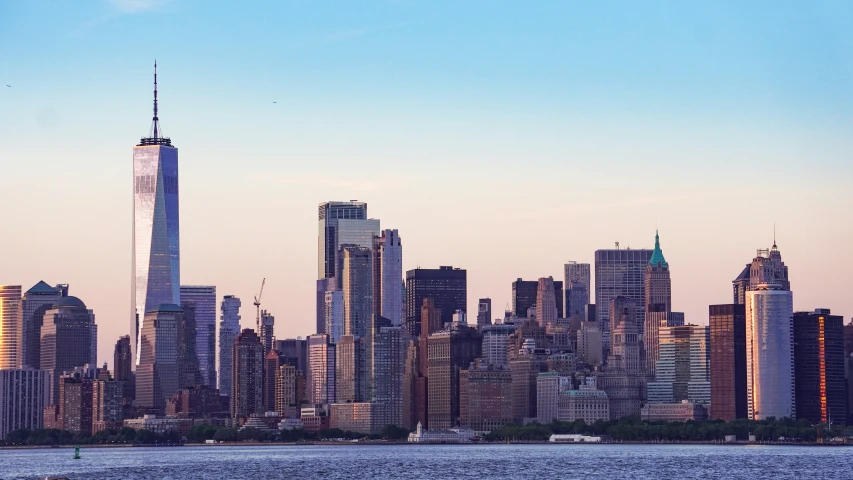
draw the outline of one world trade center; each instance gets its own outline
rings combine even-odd
[[[178,152],[169,138],[163,136],[159,125],[157,95],[157,74],[155,61],[154,70],[154,88],[153,119],[150,135],[142,139],[133,149],[133,178],[134,198],[131,312],[130,324],[131,344],[134,365],[139,363],[139,333],[142,329],[146,313],[157,310],[161,304],[180,304],[180,280]]]

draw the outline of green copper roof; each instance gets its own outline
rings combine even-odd
[[[650,265],[664,267],[668,267],[668,264],[665,259],[661,250],[660,245],[658,232],[656,231],[654,251],[650,260]]]

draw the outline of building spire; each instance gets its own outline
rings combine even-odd
[[[660,246],[659,233],[656,228],[655,242],[655,246],[649,263],[653,266],[664,267],[668,267],[668,263],[666,261],[663,255],[662,250]]]
[[[154,65],[154,88],[153,92],[154,96],[153,101],[153,112],[152,125],[149,137],[142,138],[139,146],[154,145],[164,145],[171,146],[171,139],[162,136],[162,130],[159,125],[158,106],[158,102],[157,63],[155,58]]]
[[[772,248],[776,249],[777,247],[778,249],[776,242],[776,225],[774,221],[773,230],[773,244]]]
[[[154,89],[153,112],[153,137],[158,139],[159,135],[158,133],[159,127],[158,109],[157,90],[157,64],[155,58],[154,67]]]

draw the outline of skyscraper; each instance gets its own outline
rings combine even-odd
[[[131,344],[129,335],[118,338],[114,350],[113,374],[115,381],[122,382],[123,396],[124,403],[128,405],[132,403],[134,396],[133,387],[134,389],[133,380],[132,368],[133,360],[131,350]]]
[[[330,336],[333,343],[337,343],[340,338],[344,335],[344,317],[343,292],[339,290],[325,292],[324,297],[324,321],[325,325],[322,332]]]
[[[710,418],[728,421],[747,418],[746,375],[746,327],[745,306],[741,304],[730,304],[726,305],[709,305],[710,350],[710,365],[711,396]]]
[[[747,414],[750,419],[761,420],[769,417],[784,418],[794,418],[795,412],[793,322],[793,310],[792,293],[775,284],[758,284],[755,289],[746,293],[746,343],[747,375]]]
[[[344,335],[354,335],[365,338],[371,328],[370,322],[373,312],[373,299],[372,256],[371,249],[357,246],[347,246],[342,247],[338,255],[342,255],[341,289],[343,293]]]
[[[539,288],[539,281],[526,281],[519,278],[512,284],[512,303],[513,313],[516,317],[523,318],[527,318],[527,311],[531,308],[536,308],[537,304],[537,295]],[[553,284],[556,307],[558,316],[562,316],[564,311],[563,304],[564,297],[563,290],[563,283],[560,281],[554,281],[551,277],[551,283]]]
[[[179,330],[183,321],[183,312],[177,304],[161,304],[155,309],[146,313],[142,323],[140,338],[139,362],[136,371],[136,401],[139,406],[164,411],[166,401],[181,388],[179,371],[180,361]]]
[[[577,281],[573,281],[565,285],[565,318],[570,319],[576,317],[583,321],[586,320],[586,312],[589,299],[589,291],[584,283]]]
[[[308,336],[308,368],[306,382],[306,395],[309,403],[318,404],[334,403],[336,399],[336,345],[330,342],[329,336],[324,334]]]
[[[59,299],[53,307],[45,312],[41,332],[40,355],[40,368],[51,371],[53,375],[54,387],[63,373],[88,364],[95,365],[95,353],[92,348],[96,345],[97,333],[93,311],[88,309],[78,297],[69,296]],[[54,401],[58,399],[58,390],[54,388]]]
[[[491,298],[481,298],[478,302],[478,306],[477,323],[478,327],[480,327],[492,324],[492,315]]]
[[[154,84],[154,113],[150,136],[142,138],[133,151],[134,199],[132,275],[130,328],[133,352],[137,366],[141,358],[139,354],[140,343],[139,336],[147,312],[155,310],[162,304],[180,304],[180,283],[178,151],[167,136],[163,138],[158,119],[157,77],[155,61]]]
[[[261,315],[259,336],[264,347],[264,351],[267,352],[272,351],[275,338],[274,333],[274,317],[265,310],[261,310]]]
[[[373,237],[379,233],[379,220],[367,220],[367,204],[353,200],[348,202],[326,202],[319,204],[318,213],[319,224],[318,247],[318,279],[335,277],[336,257],[340,244],[353,244],[369,248],[373,246]]]
[[[830,314],[830,309],[817,309],[813,312],[796,312],[793,317],[794,337],[795,388],[796,412],[797,418],[804,418],[813,423],[845,422],[848,415],[843,337],[843,317]]]
[[[556,286],[552,277],[543,277],[538,280],[536,299],[536,318],[540,326],[545,326],[549,324],[555,324],[557,320],[562,314],[562,312],[558,313],[557,298],[562,298],[562,289],[556,293]]]
[[[406,356],[411,337],[403,326],[379,326],[372,336],[373,347],[369,373],[372,387],[372,401],[379,404],[380,425],[403,425],[403,391]]]
[[[746,292],[757,289],[759,284],[776,284],[783,290],[790,291],[790,283],[788,277],[788,270],[781,258],[781,254],[774,239],[774,243],[770,249],[759,249],[753,261],[747,265],[733,282],[733,295],[735,304],[744,304]]]
[[[196,304],[192,302],[187,302],[181,307],[182,313],[178,319],[177,339],[178,357],[178,388],[190,388],[204,384],[201,376],[196,344]],[[167,398],[173,394],[176,392],[170,392]]]
[[[194,304],[196,334],[195,345],[201,377],[204,385],[215,388],[216,383],[216,286],[189,286],[181,285],[180,290],[181,307],[185,310],[189,304]]]
[[[0,285],[0,370],[9,369],[19,369],[22,365],[23,322],[22,321],[21,286],[7,286]]]
[[[219,343],[219,380],[218,384],[221,395],[230,395],[232,384],[233,345],[240,330],[240,318],[239,310],[241,306],[240,299],[232,295],[226,295],[222,300],[220,308],[221,313],[220,320]]]
[[[452,322],[454,313],[458,310],[467,311],[467,270],[442,265],[439,269],[427,269],[419,268],[406,272],[406,326],[411,336],[418,336],[422,334],[422,327],[419,321],[421,317],[421,309],[424,298],[432,298],[436,307],[441,310],[441,325]]]
[[[387,229],[382,231],[380,236],[375,237],[373,256],[374,270],[373,274],[374,288],[374,315],[390,319],[394,327],[402,324],[403,279],[402,262],[402,249],[401,240],[396,229]]]
[[[337,403],[366,401],[365,396],[365,348],[365,341],[356,335],[343,335],[335,345],[335,395]]]
[[[669,326],[663,325],[659,331],[659,357],[655,374],[655,381],[647,384],[648,403],[679,403],[686,400],[696,403],[710,404],[709,349],[708,327],[695,325]]]
[[[591,275],[590,264],[586,263],[579,263],[575,261],[568,261],[564,266],[564,285],[566,294],[565,309],[566,307],[565,318],[571,318],[573,314],[582,312],[584,307],[590,303],[591,297]],[[581,284],[585,293],[585,297],[577,296],[571,304],[569,300],[570,291],[577,289],[575,293],[579,295]],[[576,286],[571,285],[578,282],[580,285]]]
[[[320,334],[328,334],[325,313],[326,313],[325,306],[326,292],[334,290],[334,278],[321,278],[316,281],[316,329],[315,333]]]
[[[646,357],[645,362],[648,373],[654,375],[659,355],[659,328],[670,325],[668,321],[671,310],[671,283],[670,270],[661,250],[658,232],[655,234],[655,246],[649,263],[646,268],[644,276],[644,310],[645,314],[643,334]]]
[[[472,361],[481,356],[482,338],[475,328],[464,326],[453,329],[447,329],[436,333],[429,336],[428,347],[428,394],[429,398],[427,403],[429,424],[431,429],[448,429],[454,427],[460,418],[460,370],[468,368]]]
[[[596,311],[602,335],[603,350],[609,351],[611,342],[609,314],[609,306],[612,300],[620,296],[635,300],[637,307],[637,321],[638,333],[642,334],[645,317],[643,307],[645,294],[644,289],[644,274],[653,254],[653,250],[643,249],[638,250],[617,248],[597,250],[595,254],[595,303],[598,307]],[[615,414],[611,407],[611,415]]]
[[[22,363],[25,368],[39,369],[41,330],[44,313],[51,307],[63,296],[63,286],[52,287],[43,281],[39,282],[24,293],[22,300],[22,309],[23,313],[22,320],[23,325],[22,334],[23,339],[22,343],[23,353]],[[64,289],[67,295],[67,285]]]
[[[232,418],[247,417],[252,414],[264,413],[264,348],[258,335],[251,329],[244,329],[238,336],[233,346],[232,387],[230,402]]]
[[[26,369],[15,369],[11,370],[0,370],[0,440],[4,439],[9,432],[24,428],[34,430],[43,428],[43,414],[45,407],[51,403],[52,372],[44,370]]]

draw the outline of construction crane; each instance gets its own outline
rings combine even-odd
[[[260,311],[261,299],[265,283],[265,278],[263,278],[259,293],[254,298],[254,305],[256,308],[257,315],[256,318],[256,331],[260,334]]]

